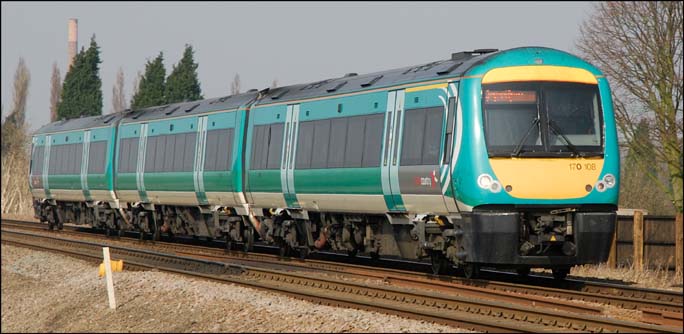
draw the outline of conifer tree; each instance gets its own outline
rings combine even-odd
[[[58,119],[65,119],[76,118],[82,116],[102,115],[102,92],[101,88],[102,84],[99,74],[99,65],[101,62],[99,54],[99,47],[95,40],[95,35],[91,38],[90,47],[86,50],[82,49],[75,57],[72,65],[65,77],[64,83],[62,88],[61,101],[58,106],[57,115]]]
[[[197,72],[198,64],[195,63],[193,55],[194,53],[192,46],[186,44],[183,56],[178,64],[174,65],[172,73],[168,76],[165,93],[167,103],[172,103],[186,101],[193,101],[203,99],[199,81],[197,77]]]
[[[165,104],[165,84],[166,71],[163,62],[163,54],[161,51],[156,58],[147,62],[144,74],[137,85],[137,91],[132,98],[131,103],[131,110],[139,109],[147,107]]]

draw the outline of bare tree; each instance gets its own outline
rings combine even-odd
[[[28,93],[28,88],[30,80],[30,74],[23,58],[20,58],[14,78],[14,85],[13,106],[9,115],[2,122],[1,149],[3,156],[12,151],[17,149],[23,144],[22,139],[21,132],[24,131],[26,104]]]
[[[594,15],[584,22],[580,29],[581,37],[576,45],[587,60],[597,65],[611,81],[617,123],[631,150],[645,154],[652,149],[656,161],[640,160],[643,171],[650,174],[652,181],[668,194],[678,212],[682,212],[682,147],[682,123],[683,73],[682,69],[683,7],[681,2],[605,2],[595,3]],[[650,124],[646,141],[633,140],[639,124],[643,119]],[[654,172],[649,172],[648,167],[657,163],[665,163],[666,183]],[[655,145],[649,147],[649,141]]]
[[[277,78],[273,80],[270,88],[273,89],[278,87],[278,80]]]
[[[14,83],[13,108],[6,122],[12,121],[16,127],[20,127],[24,125],[25,118],[26,104],[28,93],[28,88],[30,80],[30,74],[23,58],[20,58],[14,78]]]
[[[28,214],[31,208],[30,193],[28,187],[28,172],[29,162],[27,146],[28,142],[25,121],[26,104],[30,79],[30,74],[23,58],[20,58],[14,78],[14,91],[12,111],[2,123],[2,153],[1,161],[2,167],[1,206],[2,213],[13,213]]]
[[[116,81],[113,87],[112,94],[112,105],[114,113],[121,112],[126,109],[126,104],[124,86],[124,74],[122,68],[120,67],[117,73]]]
[[[235,95],[240,93],[241,85],[239,73],[238,75],[237,72],[232,83],[231,84],[231,95]]]
[[[54,61],[52,69],[51,84],[50,107],[50,121],[53,122],[57,120],[57,108],[61,98],[62,82],[60,71],[58,65]]]

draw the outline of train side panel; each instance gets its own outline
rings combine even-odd
[[[295,153],[293,179],[294,189],[289,189],[296,198],[296,206],[312,211],[382,213],[387,211],[382,188],[380,165],[383,127],[386,107],[386,92],[378,92],[301,103],[299,109],[298,135],[292,146]]]

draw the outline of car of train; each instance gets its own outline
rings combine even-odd
[[[620,169],[615,121],[608,82],[597,68],[570,53],[544,47],[523,47],[506,50],[486,49],[454,53],[449,59],[364,75],[352,73],[336,78],[210,99],[164,105],[106,115],[58,121],[42,127],[33,135],[29,179],[36,217],[56,229],[65,223],[86,224],[114,233],[133,230],[152,237],[182,235],[226,240],[226,247],[251,250],[255,242],[278,246],[282,255],[305,255],[318,250],[415,260],[430,259],[435,274],[457,266],[469,277],[475,277],[482,266],[512,268],[525,275],[532,268],[550,268],[557,279],[565,277],[573,265],[603,262],[608,256],[616,219]]]

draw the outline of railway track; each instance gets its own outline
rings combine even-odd
[[[155,242],[153,247],[159,251],[185,255],[200,255],[212,260],[223,261],[241,261],[251,265],[257,262],[265,262],[319,271],[326,271],[331,273],[353,275],[360,278],[371,278],[380,279],[389,284],[406,287],[436,290],[442,292],[457,292],[475,297],[481,297],[485,294],[500,295],[513,295],[517,301],[538,304],[550,301],[532,296],[549,297],[572,301],[588,302],[609,305],[630,310],[644,310],[651,313],[655,312],[682,313],[683,298],[682,293],[671,291],[637,288],[623,285],[574,280],[559,282],[538,277],[531,277],[535,283],[552,281],[563,288],[490,280],[467,279],[451,276],[439,276],[411,271],[358,265],[308,259],[282,258],[272,254],[235,252],[225,253],[224,249],[167,242]],[[46,226],[42,224],[12,220],[5,220],[2,225],[34,229],[45,230]],[[72,232],[77,233],[78,227],[66,226],[62,233]],[[80,232],[84,235],[98,236],[97,234]],[[557,309],[567,309],[562,305],[556,305]]]
[[[447,285],[434,289],[436,280],[422,282],[416,279],[403,278],[397,274],[382,273],[384,281],[390,283],[389,287],[376,286],[321,277],[315,275],[243,265],[229,264],[219,260],[228,258],[232,261],[249,256],[244,253],[224,254],[206,254],[221,251],[203,247],[156,243],[150,247],[154,252],[110,245],[113,255],[126,261],[127,266],[153,267],[185,274],[197,274],[204,277],[278,291],[301,298],[333,305],[346,306],[375,310],[448,324],[480,331],[540,331],[555,330],[657,332],[681,332],[682,329],[613,320],[590,314],[596,312],[595,308],[536,298],[497,293],[492,294],[476,289],[457,289]],[[40,235],[3,229],[2,241],[21,245],[21,238],[30,238],[39,244],[23,242],[23,246],[52,248],[48,250],[88,256],[99,261],[102,244],[63,238],[52,235]],[[321,266],[332,264],[319,261],[295,261],[285,262],[308,266],[309,270],[322,271]],[[346,273],[367,277],[366,269],[349,266]],[[460,295],[446,295],[447,288],[452,291],[459,290]],[[281,261],[264,261],[273,264],[283,265]],[[64,232],[59,236],[70,236],[73,232]],[[334,268],[326,268],[331,272],[340,272]],[[271,256],[261,254],[257,255],[267,259]],[[85,253],[76,249],[90,249]],[[3,223],[3,228],[11,225]],[[560,311],[550,311],[551,307]],[[110,244],[112,240],[103,243]]]

